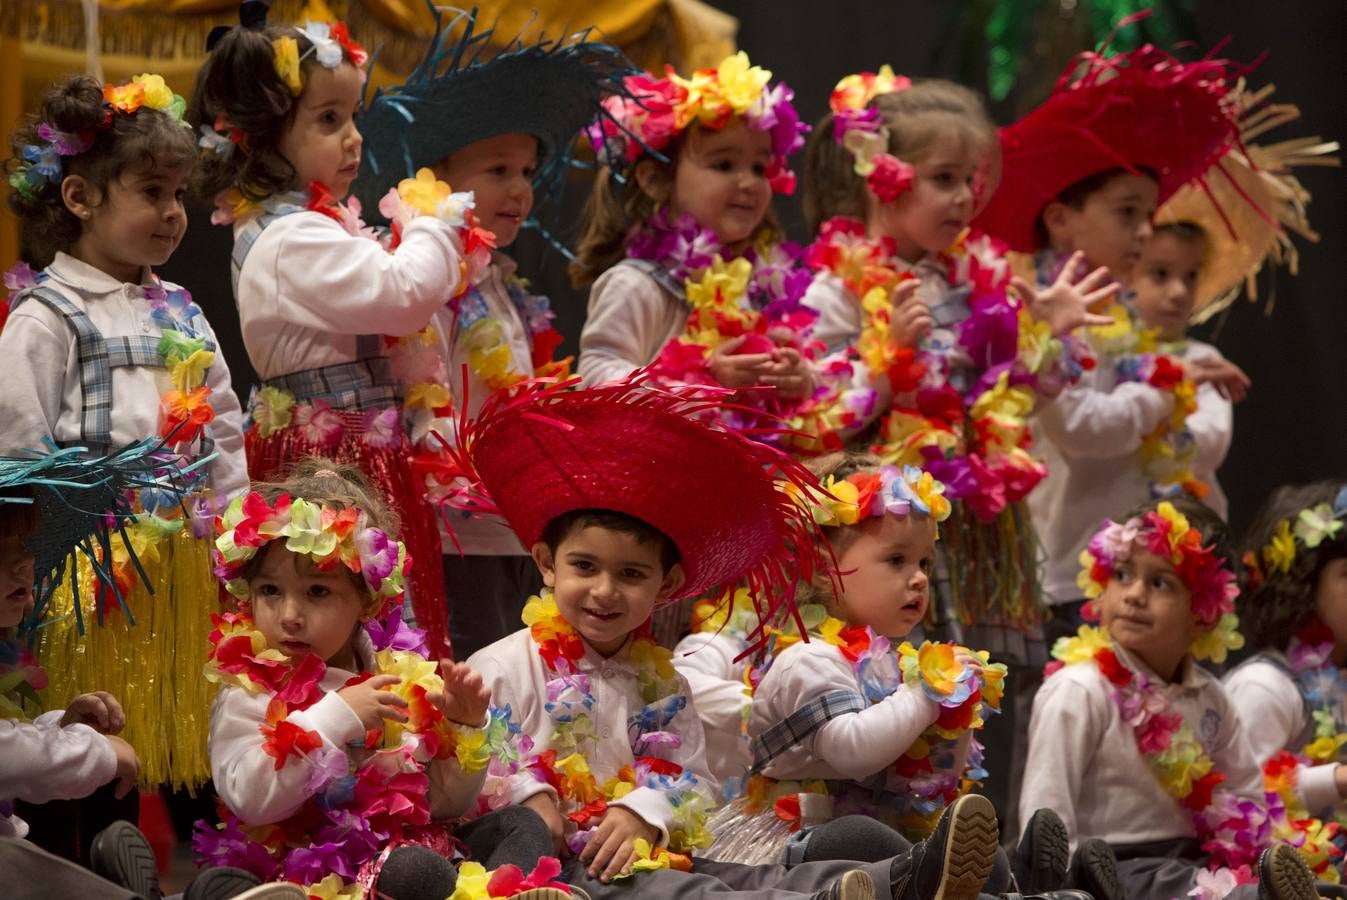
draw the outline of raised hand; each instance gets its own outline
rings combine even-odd
[[[1090,313],[1090,308],[1101,302],[1120,289],[1120,285],[1111,279],[1107,268],[1101,267],[1082,275],[1078,274],[1083,267],[1084,253],[1077,251],[1071,255],[1053,284],[1039,291],[1020,277],[1012,278],[1011,289],[1027,303],[1032,317],[1048,323],[1053,335],[1061,336],[1083,325],[1092,326],[1113,324],[1109,316]]]
[[[400,683],[400,678],[392,675],[377,675],[358,684],[339,689],[338,694],[350,706],[367,730],[382,728],[384,719],[405,723],[409,716],[404,711],[408,704],[403,698],[385,689],[392,685]]]
[[[439,664],[441,677],[444,681],[444,691],[427,694],[427,698],[450,721],[469,727],[481,727],[485,722],[492,695],[481,677],[465,663],[459,663],[446,659],[441,659]]]

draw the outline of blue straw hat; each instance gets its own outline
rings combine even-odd
[[[395,184],[472,143],[508,133],[529,133],[539,140],[539,167],[534,182],[539,204],[563,182],[573,147],[585,126],[604,113],[601,100],[609,94],[627,95],[622,78],[638,71],[616,46],[588,40],[591,28],[557,40],[542,36],[528,44],[518,34],[503,48],[489,55],[494,29],[476,32],[477,10],[457,13],[446,22],[436,10],[436,31],[424,58],[402,86],[376,91],[357,118],[364,140],[360,174],[353,188],[366,219],[378,222],[377,203]],[[454,40],[450,35],[461,26],[462,35]]]

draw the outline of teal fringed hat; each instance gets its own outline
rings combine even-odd
[[[436,9],[436,31],[425,56],[401,86],[376,91],[359,115],[358,124],[364,138],[360,173],[353,189],[367,219],[378,221],[378,201],[397,183],[472,143],[507,133],[529,133],[539,140],[539,168],[533,183],[541,201],[563,181],[573,146],[585,126],[604,113],[601,101],[610,94],[627,95],[622,78],[638,71],[614,45],[589,41],[590,29],[552,40],[543,36],[527,44],[519,34],[485,59],[495,35],[492,29],[476,32],[477,12],[459,12],[446,21]],[[450,36],[461,27],[461,37]]]
[[[103,457],[87,458],[84,447],[61,448],[44,455],[0,458],[0,504],[27,504],[35,510],[35,526],[25,542],[35,561],[36,603],[31,622],[39,621],[53,590],[74,567],[78,554],[83,554],[92,566],[95,576],[121,600],[110,565],[101,561],[111,559],[110,535],[135,520],[137,500],[142,509],[181,505],[193,473],[214,458],[213,454],[182,468],[160,440],[154,439],[133,444]],[[140,568],[132,552],[132,564]]]

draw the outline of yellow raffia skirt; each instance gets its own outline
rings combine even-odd
[[[206,745],[211,707],[217,688],[203,677],[212,613],[220,610],[218,583],[212,572],[211,540],[194,538],[185,528],[156,542],[156,554],[139,554],[153,588],[152,595],[140,580],[124,599],[136,622],[132,626],[114,599],[108,604],[102,626],[98,625],[96,580],[88,561],[81,558],[78,573],[84,635],[78,634],[69,577],[55,589],[47,619],[60,619],[38,631],[37,654],[50,682],[42,695],[46,710],[63,708],[75,695],[96,690],[109,691],[125,708],[127,724],[122,736],[134,747],[141,761],[140,783],[146,787],[164,786],[193,789],[211,777]]]

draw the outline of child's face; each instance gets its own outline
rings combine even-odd
[[[1190,592],[1168,560],[1152,554],[1137,543],[1132,546],[1129,558],[1118,563],[1108,584],[1096,604],[1103,625],[1117,644],[1137,655],[1162,677],[1170,678],[1185,656],[1197,633],[1197,620],[1191,609]]]
[[[278,149],[296,170],[296,188],[303,190],[313,181],[321,182],[338,200],[345,197],[358,173],[363,139],[356,126],[354,117],[359,106],[363,81],[361,72],[347,61],[331,69],[318,65],[306,69],[304,89],[297,100],[293,118],[279,142]]]
[[[560,612],[598,653],[609,656],[621,649],[630,633],[648,619],[657,603],[667,598],[683,584],[683,568],[676,564],[667,573],[663,570],[658,541],[639,542],[634,535],[598,526],[575,527],[559,542],[555,554],[542,541],[534,546],[533,555],[543,575],[544,583],[552,589]]]
[[[1317,612],[1320,618],[1334,634],[1335,642],[1340,647],[1347,646],[1347,558],[1336,558],[1323,565],[1315,587],[1314,598]]]
[[[1121,173],[1111,178],[1101,187],[1087,196],[1079,209],[1057,202],[1048,205],[1044,215],[1054,249],[1065,252],[1082,251],[1091,265],[1107,267],[1113,276],[1130,284],[1134,267],[1152,230],[1150,221],[1157,207],[1158,185],[1150,176]]]
[[[1183,337],[1196,301],[1196,287],[1202,270],[1204,247],[1200,240],[1182,238],[1170,233],[1160,233],[1147,241],[1131,280],[1137,311],[1146,326],[1158,330],[1163,340],[1178,340]]]
[[[473,191],[475,198],[475,212],[483,226],[495,234],[498,246],[504,247],[514,242],[522,224],[531,210],[534,200],[532,183],[538,161],[538,140],[530,134],[511,133],[476,142],[455,152],[432,168],[436,176],[447,183],[456,191]]]
[[[741,118],[735,117],[719,130],[695,128],[689,130],[678,156],[670,207],[673,214],[690,213],[701,226],[713,230],[720,242],[733,245],[747,240],[761,224],[770,204],[771,191],[766,172],[772,160],[770,137],[767,132],[748,127]]]
[[[134,283],[139,281],[141,268],[157,266],[167,262],[185,234],[187,219],[183,202],[190,173],[190,168],[154,164],[146,168],[127,168],[109,183],[105,196],[91,186],[87,187],[83,233],[71,250],[77,257],[121,281]]]
[[[250,602],[255,623],[271,647],[294,659],[312,652],[325,661],[346,669],[354,669],[354,636],[369,597],[368,592],[356,585],[348,571],[340,566],[327,571],[317,569],[309,557],[292,553],[276,541],[263,550],[265,555],[256,573],[249,580]]]
[[[929,253],[937,253],[951,246],[971,220],[975,203],[973,187],[978,161],[954,134],[943,134],[933,140],[919,162],[913,163],[915,175],[911,188],[892,203],[881,203],[871,196],[872,220],[880,233],[896,239],[900,256],[911,262]]]
[[[35,580],[34,557],[25,545],[25,536],[14,531],[0,536],[0,629],[18,625],[31,610],[34,602],[33,588]]]
[[[927,517],[886,515],[867,519],[854,527],[860,533],[837,559],[843,589],[838,599],[839,610],[849,625],[870,626],[878,634],[894,638],[906,636],[921,620],[927,610],[929,580],[934,554],[935,524]]]

